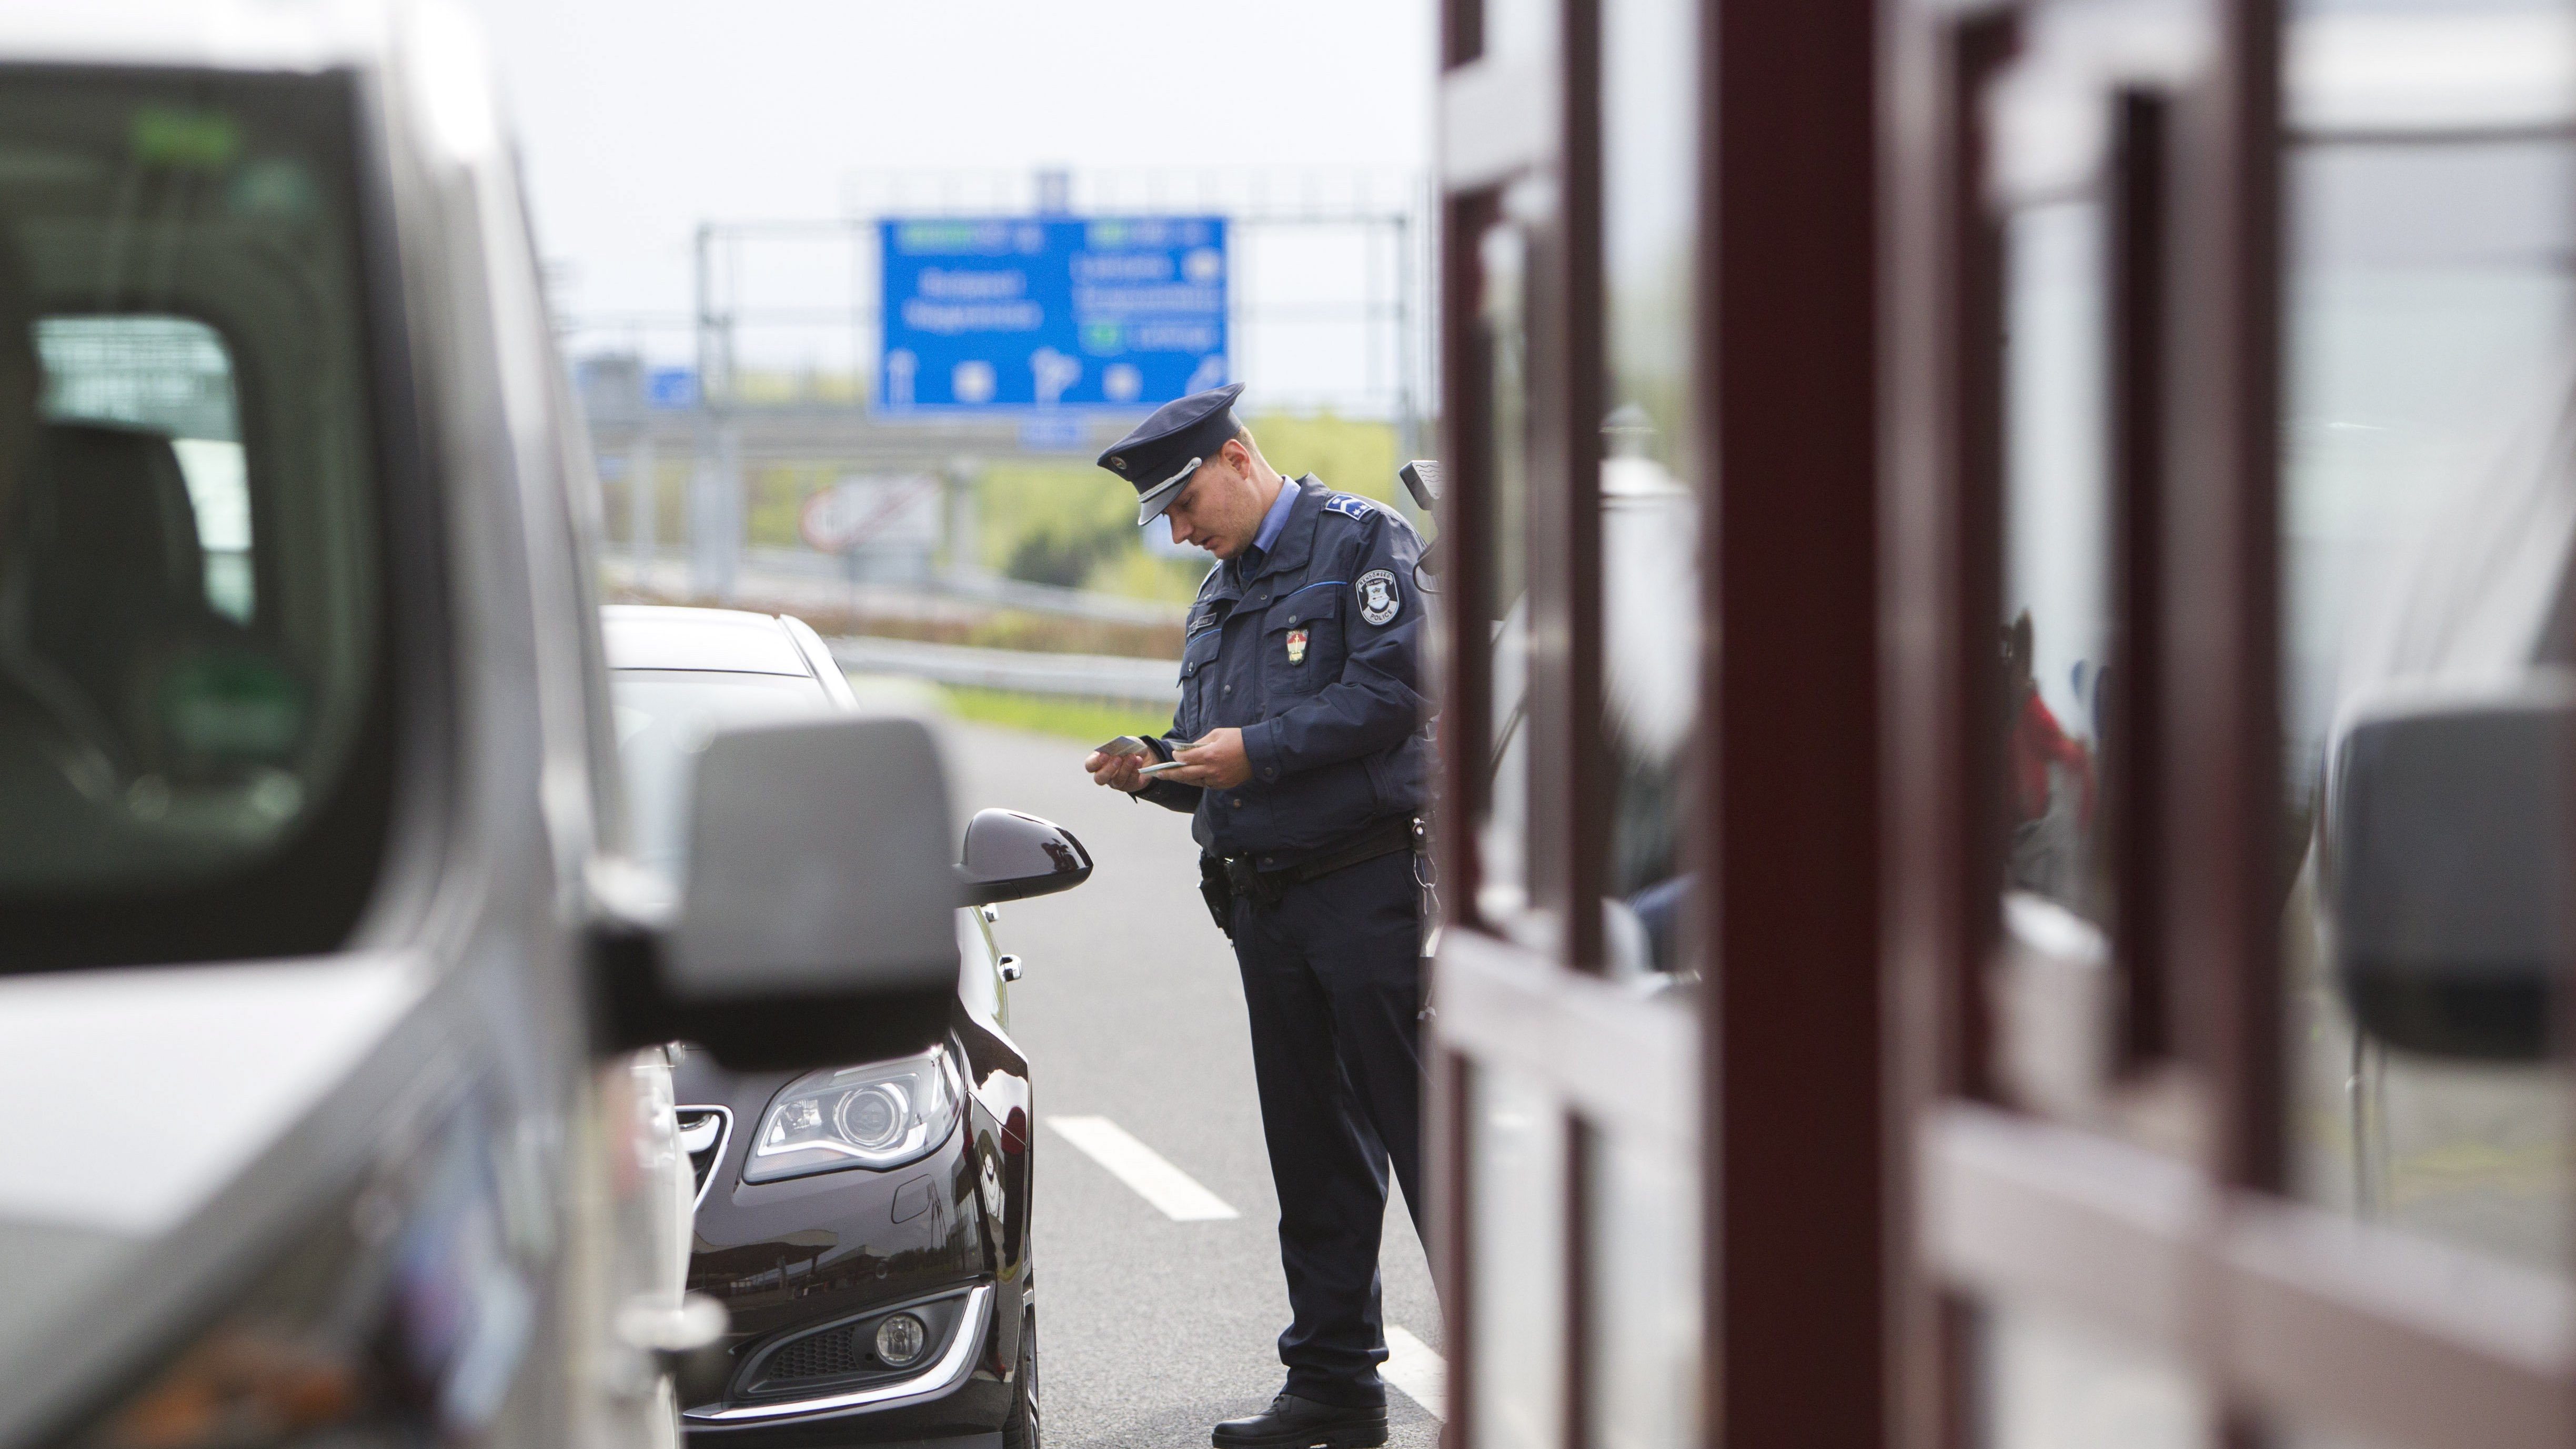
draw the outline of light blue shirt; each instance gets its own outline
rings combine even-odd
[[[1277,497],[1267,511],[1251,547],[1261,550],[1266,556],[1286,526],[1299,493],[1297,481],[1283,478]]]

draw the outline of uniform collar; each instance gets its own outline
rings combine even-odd
[[[1265,520],[1262,531],[1273,539],[1254,575],[1244,575],[1239,566],[1233,568],[1239,583],[1248,585],[1252,578],[1302,568],[1309,557],[1316,520],[1329,491],[1311,473],[1285,484]],[[1272,525],[1284,516],[1284,520],[1272,535]]]
[[[1295,506],[1300,489],[1296,481],[1283,478],[1277,495],[1267,511],[1257,531],[1253,546],[1267,552],[1273,549]]]

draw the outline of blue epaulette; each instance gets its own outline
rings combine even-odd
[[[1376,507],[1367,500],[1353,495],[1337,493],[1329,496],[1323,505],[1324,510],[1340,513],[1355,519],[1365,519]]]

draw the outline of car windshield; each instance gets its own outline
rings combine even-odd
[[[362,257],[354,93],[343,78],[0,71],[0,803],[0,936],[13,942],[9,968],[312,953],[344,941],[370,894],[382,846],[394,755],[370,330]]]
[[[828,710],[831,701],[814,678],[742,672],[626,669],[615,671],[613,683],[616,729],[628,793],[633,851],[639,860],[680,878],[685,862],[688,793],[696,759],[715,734],[732,727],[808,716]]]

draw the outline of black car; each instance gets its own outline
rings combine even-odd
[[[723,1385],[685,1408],[684,1425],[692,1441],[752,1446],[947,1441],[1035,1447],[1039,1439],[1034,1288],[1029,1253],[1031,1095],[1027,1061],[1008,1034],[1007,988],[1019,963],[993,949],[993,902],[1070,888],[1088,877],[1092,862],[1072,835],[1035,817],[987,809],[968,828],[956,924],[961,959],[945,1041],[920,1054],[805,1073],[728,1071],[706,1053],[676,1047],[674,1074],[681,1132],[696,1178],[695,1234],[687,1282],[732,1313]],[[713,609],[616,606],[603,611],[617,723],[639,850],[649,864],[676,869],[686,835],[687,761],[716,731],[858,707],[848,685],[811,629],[796,619]]]

